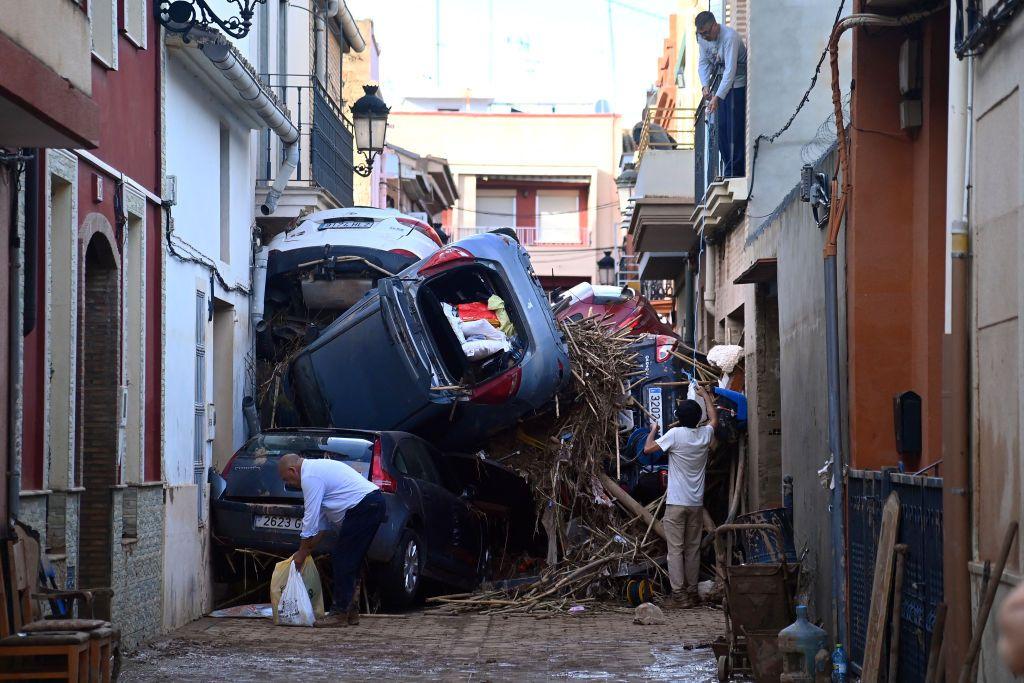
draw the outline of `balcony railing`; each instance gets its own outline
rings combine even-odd
[[[587,231],[581,230],[580,237],[571,241],[545,239],[543,228],[533,227],[514,227],[519,242],[525,246],[544,246],[579,245],[585,243],[583,236]],[[458,228],[458,239],[485,233],[498,229],[494,227],[479,226]]]
[[[341,206],[351,206],[353,202],[353,125],[344,115],[340,106],[312,76],[272,74],[264,80],[290,109],[299,132],[299,163],[289,185],[324,188]],[[264,133],[260,181],[272,183],[282,158],[282,148],[278,145],[275,151],[272,135]]]
[[[637,165],[641,160],[647,149],[694,149],[695,137],[695,110],[691,108],[673,107],[647,107],[644,112],[640,139],[636,153]]]
[[[695,196],[697,203],[702,203],[708,186],[716,180],[722,177],[722,161],[718,143],[717,126],[712,115],[710,124],[705,105],[703,101],[696,111],[695,128]]]
[[[655,301],[674,298],[674,282],[666,280],[650,281],[646,280],[641,283],[641,292],[649,301]]]

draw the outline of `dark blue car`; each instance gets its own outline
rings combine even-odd
[[[287,489],[278,475],[277,462],[284,453],[295,452],[307,458],[329,458],[345,462],[372,481],[383,491],[387,506],[386,518],[376,535],[366,558],[371,565],[370,578],[383,600],[392,607],[406,607],[419,597],[423,576],[468,591],[481,581],[487,564],[486,521],[471,505],[473,485],[465,486],[455,467],[449,466],[447,457],[413,434],[392,431],[304,430],[271,430],[250,439],[231,459],[221,474],[210,469],[212,536],[221,554],[234,549],[256,549],[287,557],[298,548],[303,512],[302,491]],[[334,539],[322,540],[318,550],[327,553]]]
[[[296,356],[290,367],[287,388],[297,406],[302,426],[412,431],[447,449],[473,447],[491,434],[515,424],[521,418],[551,406],[557,393],[568,385],[570,374],[567,347],[525,250],[508,234],[489,233],[473,236],[443,248],[394,277],[380,279],[378,286],[328,327]],[[505,350],[482,357],[471,357],[451,320],[450,310],[491,301],[494,296],[503,303],[507,319],[503,332],[508,342]]]

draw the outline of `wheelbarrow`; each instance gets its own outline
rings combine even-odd
[[[781,659],[778,652],[776,639],[772,637],[795,620],[794,602],[799,576],[800,564],[786,562],[784,536],[775,524],[726,524],[718,527],[714,533],[716,561],[725,586],[724,610],[727,629],[726,644],[717,652],[719,681],[728,681],[733,674],[753,676],[757,683],[777,683],[781,674]],[[732,535],[741,532],[763,533],[775,538],[777,543],[766,544],[774,547],[773,554],[776,561],[745,564],[732,564]]]

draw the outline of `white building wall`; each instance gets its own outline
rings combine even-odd
[[[203,80],[184,68],[178,58],[167,61],[166,91],[166,173],[177,177],[177,203],[172,209],[174,224],[173,246],[178,255],[202,261],[209,265],[188,262],[169,254],[166,263],[166,281],[164,370],[168,379],[165,399],[164,478],[167,483],[166,506],[164,586],[164,629],[172,629],[200,616],[210,608],[208,496],[202,474],[203,503],[199,502],[194,466],[196,398],[197,292],[204,292],[205,300],[230,305],[233,310],[227,317],[232,337],[232,406],[219,406],[216,429],[231,427],[233,450],[244,442],[245,430],[240,408],[241,397],[248,392],[246,362],[251,345],[248,290],[250,283],[251,242],[254,219],[255,166],[252,162],[256,134],[210,91]],[[214,323],[204,314],[205,335],[204,404],[214,403]],[[227,263],[222,258],[221,165],[225,157],[229,166],[228,189],[230,195]],[[201,435],[205,467],[212,465],[212,431]],[[215,277],[211,286],[212,265],[229,285],[241,291],[228,291]],[[222,128],[227,144],[222,154]]]

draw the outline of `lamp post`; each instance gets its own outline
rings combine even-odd
[[[611,251],[604,251],[604,256],[597,261],[599,285],[615,285],[615,271],[616,265],[615,260],[611,255]]]
[[[362,177],[368,177],[371,173],[375,156],[384,150],[387,121],[390,109],[377,94],[379,86],[366,84],[363,88],[365,94],[355,102],[351,109],[353,120],[355,143],[357,150],[365,156],[367,163],[354,167],[353,171]]]
[[[209,0],[153,0],[156,20],[169,31],[181,34],[185,42],[189,42],[189,34],[192,29],[197,27],[203,30],[218,27],[231,37],[238,39],[244,38],[249,33],[256,4],[264,4],[267,0],[228,0],[226,4],[236,6],[240,15],[220,17],[210,6]]]

